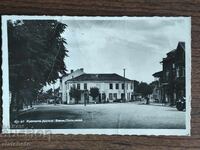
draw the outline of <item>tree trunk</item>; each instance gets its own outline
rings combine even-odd
[[[30,99],[30,106],[32,109],[32,99]]]
[[[12,123],[15,119],[15,116],[12,116],[15,114],[14,110],[15,106],[16,94],[15,92],[11,92],[11,97],[10,110],[10,120]]]
[[[146,103],[148,106],[149,102],[149,97],[147,95],[146,99]]]
[[[16,108],[17,114],[19,112],[20,106],[20,94],[18,90],[16,93]]]

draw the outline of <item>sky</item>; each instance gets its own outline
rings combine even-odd
[[[126,77],[133,80],[143,81],[149,83],[154,80],[152,74],[162,69],[160,62],[162,58],[166,57],[166,53],[176,48],[179,41],[183,41],[186,42],[189,29],[187,20],[181,19],[154,19],[152,18],[146,19],[129,20],[72,20],[62,21],[68,26],[62,36],[66,39],[67,43],[66,47],[69,51],[68,55],[70,56],[64,60],[68,70],[74,69],[83,68],[86,73],[116,73],[123,76],[123,68],[126,68]]]
[[[187,43],[190,35],[190,19],[182,17],[144,17],[134,17],[136,18],[124,19],[116,18],[111,20],[102,18],[94,20],[95,18],[87,20],[81,19],[62,20],[62,23],[66,23],[67,27],[62,36],[66,39],[67,43],[66,47],[68,51],[68,57],[65,58],[65,63],[69,73],[71,69],[75,70],[79,68],[84,68],[84,73],[116,73],[123,76],[123,68],[126,68],[126,77],[130,79],[149,83],[154,80],[152,74],[163,69],[161,64],[162,58],[166,57],[166,53],[176,48],[179,41],[182,41]]]

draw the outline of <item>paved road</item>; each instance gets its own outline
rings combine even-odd
[[[86,106],[82,105],[40,105],[34,106],[34,109],[24,112],[17,118],[21,119],[22,123],[17,122],[16,122],[18,126],[14,126],[17,128],[19,127],[24,128],[56,128],[61,129],[61,128],[65,129],[72,128],[134,128],[165,129],[174,129],[185,128],[185,112],[181,112],[176,110],[176,108],[162,106],[148,105],[132,103],[114,103],[110,104],[91,104]],[[27,123],[23,123],[24,119]]]

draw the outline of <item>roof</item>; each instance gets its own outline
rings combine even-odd
[[[185,42],[178,42],[178,45],[176,49],[174,49],[167,53],[167,57],[166,58],[162,58],[164,59],[159,63],[162,63],[168,61],[172,59],[174,59],[175,55],[175,54],[179,49],[180,48],[184,50],[185,50]]]
[[[163,72],[164,71],[160,71],[155,73],[152,75],[155,77],[161,77]]]
[[[185,42],[179,42],[177,47],[180,46],[184,51],[185,49]]]
[[[115,73],[111,74],[85,74],[87,73],[83,74],[77,77],[73,78],[67,81],[132,81],[132,80],[125,78]]]
[[[166,54],[168,55],[172,54],[176,52],[176,49],[174,49],[169,52]]]
[[[184,50],[185,48],[185,42],[178,42],[178,45],[176,49],[172,50],[166,54],[168,55],[176,52],[179,46]]]

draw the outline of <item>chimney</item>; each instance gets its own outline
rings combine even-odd
[[[84,69],[82,68],[79,69],[81,70],[79,71],[84,72]]]
[[[71,73],[73,73],[73,69],[71,69]]]

